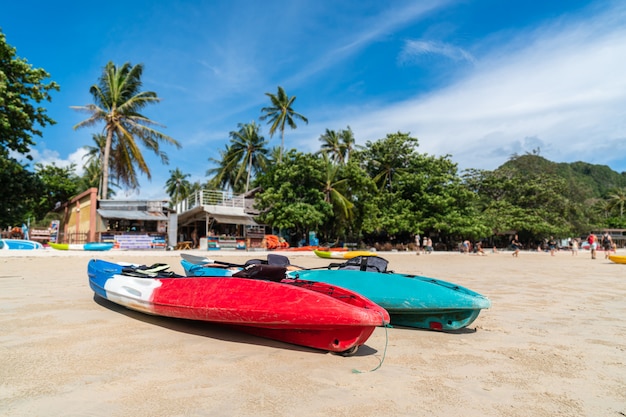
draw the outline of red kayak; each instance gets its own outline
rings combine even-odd
[[[128,308],[151,314],[170,317],[206,321],[229,325],[259,336],[318,349],[351,354],[370,337],[376,326],[386,325],[389,321],[389,315],[386,310],[364,297],[346,289],[323,283],[284,279],[284,270],[278,282],[264,279],[262,270],[255,278],[221,277],[153,277],[132,267],[95,259],[89,262],[88,271],[90,286],[97,295]]]

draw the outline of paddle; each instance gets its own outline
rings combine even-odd
[[[238,267],[243,268],[247,266],[245,265],[237,264],[226,262],[214,260],[205,257],[184,253],[180,253],[181,257],[191,263],[197,265],[214,264],[221,265],[229,267]]]
[[[207,264],[214,263],[215,261],[205,257],[190,254],[182,253],[181,252],[181,257],[186,260],[194,264]]]

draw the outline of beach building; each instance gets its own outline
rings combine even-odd
[[[256,189],[244,194],[236,195],[226,191],[210,190],[199,190],[177,204],[174,209],[178,216],[178,248],[184,248],[196,246],[201,249],[213,250],[226,249],[248,249],[261,248],[263,239],[265,235],[265,226],[258,224],[254,219],[254,215],[259,214],[253,209],[254,195],[260,190]]]
[[[97,200],[97,188],[91,188],[54,209],[62,215],[56,234],[56,242],[63,243],[77,244],[89,242],[105,242],[112,243],[120,249],[165,249],[170,242],[176,242],[177,214],[167,207],[167,200]]]

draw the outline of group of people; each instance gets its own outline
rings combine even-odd
[[[603,233],[601,240],[592,232],[588,236],[586,240],[589,245],[592,259],[596,259],[596,252],[600,244],[605,254],[605,259],[609,258],[611,252],[616,250],[615,245],[612,240],[611,235],[607,232]],[[569,239],[569,247],[572,253],[572,257],[578,255],[578,251],[581,246],[581,244],[578,239],[574,238],[575,239]],[[555,239],[551,236],[549,240],[545,241],[547,248],[553,257],[558,249],[558,245]],[[517,257],[522,247],[517,235],[511,240],[511,247],[514,251],[512,255]],[[540,243],[537,247],[537,251],[541,251],[543,247]]]
[[[601,241],[591,232],[587,238],[587,242],[590,244],[591,258],[596,260],[596,250],[600,244],[605,254],[605,259],[608,259],[611,251],[615,251],[616,249],[611,237],[606,231],[602,236]]]
[[[424,236],[422,240],[419,234],[415,235],[416,253],[419,256],[422,251],[426,254],[430,254],[433,250],[433,244],[431,238],[429,237]]]

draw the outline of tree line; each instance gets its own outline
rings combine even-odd
[[[270,104],[260,110],[259,121],[267,121],[270,138],[280,132],[281,146],[270,149],[258,122],[240,123],[229,135],[229,140],[217,158],[211,158],[206,182],[190,184],[189,175],[178,168],[172,169],[164,187],[173,205],[200,189],[231,189],[235,194],[257,189],[255,201],[259,221],[286,235],[292,243],[300,242],[311,231],[316,231],[323,242],[378,242],[409,243],[416,233],[433,237],[435,242],[448,247],[463,239],[506,242],[511,234],[518,233],[522,241],[533,242],[551,236],[560,237],[577,236],[599,228],[625,228],[626,173],[617,174],[608,167],[583,163],[558,164],[541,157],[538,149],[529,154],[512,156],[505,164],[493,171],[473,169],[460,172],[450,155],[438,157],[418,152],[419,141],[408,132],[394,132],[375,140],[357,141],[349,126],[338,130],[326,129],[319,137],[319,151],[306,152],[285,148],[285,129],[297,129],[297,122],[308,123],[308,118],[294,110],[296,96],[290,96],[279,85],[276,94],[266,93]],[[54,122],[38,103],[51,100],[51,94],[60,88],[43,69],[32,68],[6,41],[0,30],[0,178],[7,188],[0,198],[0,226],[16,225],[29,219],[46,224],[55,205],[91,187],[98,187],[100,198],[113,198],[117,189],[138,189],[138,171],[151,178],[141,147],[155,153],[165,165],[169,160],[161,145],[181,146],[180,142],[155,129],[160,125],[141,113],[145,107],[160,101],[157,93],[142,90],[143,65],[106,63],[99,80],[89,88],[94,103],[72,107],[89,115],[74,128],[101,126],[101,130],[92,135],[94,145],[84,145],[87,151],[82,176],[77,175],[75,166],[64,168],[35,164],[34,170],[16,159],[16,155],[28,157],[36,136],[42,136],[41,128]]]

